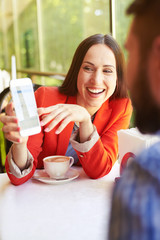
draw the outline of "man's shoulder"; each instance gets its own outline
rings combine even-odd
[[[160,141],[157,142],[148,148],[142,151],[140,155],[138,156],[136,160],[139,165],[143,168],[147,170],[148,169],[150,171],[156,171],[158,170],[159,172],[160,166]]]

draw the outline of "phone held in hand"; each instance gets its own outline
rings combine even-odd
[[[14,105],[16,115],[18,119],[18,124],[20,128],[20,135],[23,136],[28,136],[36,134],[40,132],[41,130],[39,118],[37,110],[36,101],[35,99],[33,87],[31,79],[27,78],[24,78],[20,79],[15,79],[10,81],[10,89]]]

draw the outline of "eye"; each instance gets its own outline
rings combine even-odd
[[[82,68],[88,72],[93,72],[95,70],[91,67],[89,66],[85,66]]]
[[[103,72],[108,74],[109,73],[113,73],[113,70],[111,69],[104,69]]]

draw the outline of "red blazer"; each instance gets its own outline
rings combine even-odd
[[[129,125],[132,112],[132,108],[130,99],[125,98],[123,99],[113,100],[109,102],[108,100],[103,104],[96,114],[95,118],[93,122],[97,129],[98,133],[100,137],[93,147],[89,151],[84,153],[76,151],[78,155],[81,164],[84,170],[88,176],[95,179],[102,177],[110,172],[111,169],[117,158],[118,152],[118,142],[117,131],[121,129],[126,129]],[[43,158],[47,156],[54,155],[65,155],[69,142],[70,137],[72,132],[74,123],[71,123],[58,135],[55,134],[55,128],[49,132],[44,132],[42,126],[42,131],[38,134],[29,137],[28,144],[28,148],[33,156],[34,160],[34,165],[32,171],[26,176],[21,178],[17,178],[13,175],[9,173],[9,166],[6,160],[6,170],[10,179],[13,184],[18,185],[23,183],[32,177],[36,168],[43,168]],[[76,96],[68,97],[65,95],[60,94],[57,88],[53,87],[40,87],[35,93],[37,103],[37,107],[46,107],[60,103],[76,104]]]

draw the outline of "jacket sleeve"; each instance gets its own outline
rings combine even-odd
[[[106,125],[105,129],[101,132],[93,134],[94,140],[92,144],[88,144],[88,149],[85,147],[86,143],[80,143],[76,142],[76,135],[74,141],[71,142],[73,147],[77,153],[80,162],[84,170],[89,177],[95,179],[102,177],[109,173],[118,156],[118,140],[117,131],[121,129],[126,129],[129,125],[132,112],[132,108],[131,103],[129,99],[124,99],[126,100],[120,101],[118,105],[118,103],[113,105],[112,113],[109,120]],[[98,141],[95,141],[96,137]],[[101,124],[100,122],[97,124]],[[96,136],[99,135],[99,137]]]

